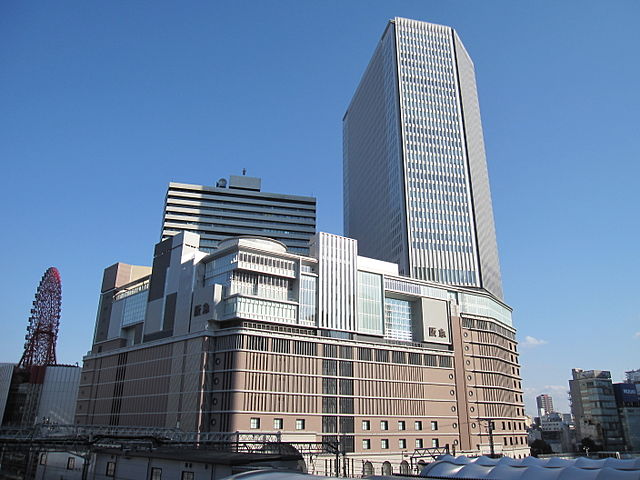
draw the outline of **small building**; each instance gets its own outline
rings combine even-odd
[[[540,429],[542,438],[551,448],[554,453],[566,453],[575,451],[575,430],[572,423],[566,422],[562,414],[554,412],[540,417]]]
[[[0,365],[0,417],[3,426],[26,427],[39,423],[73,424],[80,380],[80,367],[72,365],[58,365],[34,366],[23,368],[15,364],[5,363]]]

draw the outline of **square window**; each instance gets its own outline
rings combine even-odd
[[[423,440],[421,439],[416,439],[415,442],[415,447],[418,448],[423,448]]]
[[[115,472],[116,464],[115,462],[107,462],[106,467],[105,476],[109,477],[113,477],[115,476]]]
[[[438,429],[438,422],[436,421],[431,421],[431,430],[433,431],[437,431]]]
[[[362,446],[363,450],[369,450],[371,447],[371,443],[370,439],[363,439],[362,442]]]
[[[303,419],[296,419],[296,430],[304,430],[305,428],[305,420]]]
[[[389,440],[387,439],[381,439],[381,449],[388,449],[389,447]]]
[[[369,431],[370,429],[370,421],[368,420],[363,420],[362,423],[362,430],[365,431]]]
[[[151,470],[150,480],[161,480],[162,478],[162,468],[152,467]]]
[[[420,431],[422,430],[422,421],[415,421],[414,426],[415,426],[415,430]]]
[[[380,429],[384,431],[388,430],[388,421],[384,420],[383,419],[380,423]]]
[[[73,457],[68,457],[67,465],[67,469],[70,470],[74,469],[75,467],[75,458]]]
[[[405,449],[407,448],[407,444],[406,439],[399,439],[398,442],[398,447],[401,449]]]
[[[250,428],[253,429],[259,429],[260,427],[260,418],[257,418],[255,417],[250,419]]]
[[[404,421],[398,421],[398,430],[402,431],[406,430],[406,422]]]
[[[274,421],[274,429],[279,430],[283,429],[284,427],[284,422],[282,418],[275,418]]]
[[[432,439],[432,447],[434,448],[438,448],[439,446],[439,440],[437,438],[433,438],[435,439]]]
[[[181,480],[194,480],[194,472],[190,471],[182,471]]]

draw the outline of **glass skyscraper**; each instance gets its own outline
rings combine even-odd
[[[502,299],[501,280],[490,191],[473,64],[456,32],[450,27],[396,17],[390,21],[360,82],[343,120],[344,182],[344,235],[358,240],[360,254],[400,264],[401,273],[420,279],[442,283],[483,288]]]

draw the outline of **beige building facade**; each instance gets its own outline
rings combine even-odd
[[[337,442],[342,452],[340,471],[358,475],[366,471],[407,472],[438,449],[475,453],[489,453],[488,421],[494,421],[493,438],[496,452],[520,458],[528,452],[518,354],[510,308],[486,291],[446,286],[398,276],[397,265],[357,256],[356,241],[320,232],[313,240],[309,258],[290,253],[278,241],[245,237],[227,240],[212,254],[198,250],[198,235],[183,233],[157,244],[152,269],[117,264],[105,270],[93,347],[84,360],[76,417],[78,424],[173,427],[189,432],[279,433],[284,442]],[[317,473],[335,473],[335,456],[314,457],[308,467]]]

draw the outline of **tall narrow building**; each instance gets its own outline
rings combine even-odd
[[[346,236],[358,240],[361,254],[399,264],[401,273],[418,279],[448,284],[483,288],[502,299],[501,279],[489,183],[473,63],[456,32],[450,27],[396,17],[389,22],[343,119],[344,181],[344,227]]]
[[[551,413],[555,411],[553,405],[553,401],[551,396],[547,394],[542,394],[536,397],[536,401],[538,414],[539,417],[542,417]]]
[[[616,451],[625,449],[624,436],[616,404],[616,400],[610,371],[593,370],[585,371],[574,367],[572,371],[572,378],[569,383],[571,402],[571,409],[576,425],[576,439],[579,444],[587,438],[601,447],[605,450]]]
[[[201,238],[201,250],[214,251],[222,240],[243,235],[256,235],[268,237],[283,242],[290,251],[305,255],[309,254],[309,242],[316,229],[316,199],[312,197],[265,192],[261,191],[261,178],[231,175],[229,181],[223,178],[218,181],[215,187],[171,182],[167,190],[162,229],[162,241],[183,231],[199,234]]]

